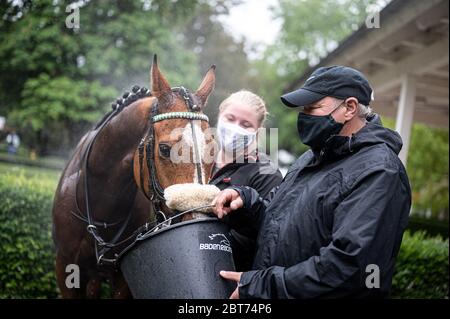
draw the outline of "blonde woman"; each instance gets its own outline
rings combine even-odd
[[[256,190],[263,198],[275,187],[281,183],[282,176],[279,170],[274,168],[267,155],[257,151],[257,137],[258,129],[263,128],[267,114],[266,105],[262,98],[250,91],[242,90],[230,95],[220,104],[217,125],[217,135],[219,150],[213,170],[210,183],[222,190],[233,185],[250,186]],[[237,211],[225,220],[232,227],[234,257],[237,270],[250,270],[255,250],[255,242],[257,234],[252,231],[253,228],[246,228],[241,226],[248,224],[242,217]]]

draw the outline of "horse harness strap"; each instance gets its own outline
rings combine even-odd
[[[115,222],[110,223],[98,221],[93,221],[93,225],[97,227],[101,227],[105,229],[116,226],[123,222],[126,218],[127,217],[123,218],[122,218]],[[79,212],[70,211],[71,214],[78,219],[84,222],[89,224],[88,219],[80,214]]]

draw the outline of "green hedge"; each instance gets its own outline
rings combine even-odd
[[[427,237],[425,232],[422,231],[411,234],[407,231],[404,236],[399,254],[397,258],[396,267],[392,285],[392,297],[397,298],[448,298],[449,281],[449,244],[448,239],[444,240],[440,237]]]
[[[0,298],[53,298],[57,297],[56,281],[54,269],[54,249],[51,237],[51,208],[56,182],[55,178],[48,178],[44,175],[26,176],[22,170],[18,174],[2,173],[0,177]]]

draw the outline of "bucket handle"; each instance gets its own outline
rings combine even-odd
[[[213,205],[209,204],[208,205],[204,205],[200,206],[184,211],[164,220],[163,222],[159,223],[153,227],[153,228],[148,231],[144,233],[141,233],[137,235],[136,240],[137,241],[143,240],[149,237],[155,230],[159,229],[159,227],[176,218],[184,215],[193,211],[194,211],[206,208],[213,207]]]
[[[163,222],[159,223],[154,226],[149,230],[148,229],[148,223],[145,224],[145,232],[139,232],[136,236],[132,243],[127,246],[118,254],[116,254],[115,258],[111,260],[107,260],[113,264],[116,265],[118,260],[128,251],[139,241],[141,241],[149,237],[154,231],[158,230],[160,226],[166,223],[171,220],[186,214],[196,210],[212,207],[214,206],[210,204],[207,205],[199,206],[182,212],[164,220]],[[126,241],[125,240],[121,242],[119,243],[121,244]],[[126,240],[130,239],[130,237],[126,239]],[[105,260],[105,258],[102,259]]]

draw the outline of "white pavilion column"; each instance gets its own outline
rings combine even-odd
[[[406,74],[402,77],[400,97],[397,113],[396,124],[396,131],[401,135],[403,142],[403,147],[399,155],[399,157],[406,167],[406,165],[408,152],[411,132],[412,128],[414,114],[416,91],[416,81],[414,76],[410,74]]]

